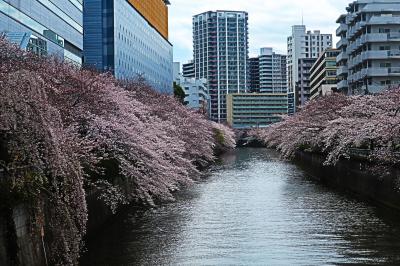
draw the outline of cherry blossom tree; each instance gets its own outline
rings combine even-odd
[[[369,161],[376,165],[395,165],[399,163],[399,132],[400,118],[399,114],[400,100],[400,88],[390,88],[378,94],[346,97],[340,94],[334,94],[330,96],[322,97],[310,102],[298,113],[294,116],[285,118],[283,122],[274,125],[265,130],[255,130],[250,133],[264,142],[267,146],[276,148],[281,151],[285,158],[292,158],[296,152],[302,150],[321,153],[326,156],[325,164],[335,164],[342,158],[350,158],[355,148],[361,148],[369,152]]]
[[[99,197],[115,212],[120,204],[131,203],[152,206],[166,200],[173,200],[173,192],[197,178],[199,169],[214,161],[216,153],[226,151],[235,147],[234,134],[229,128],[209,121],[202,115],[180,104],[174,97],[157,93],[142,81],[119,82],[107,73],[100,73],[61,62],[56,58],[39,58],[0,39],[0,134],[1,146],[7,150],[0,158],[0,167],[5,168],[10,179],[0,181],[9,186],[11,193],[20,194],[21,190],[28,191],[30,202],[44,215],[36,217],[38,229],[44,228],[50,263],[56,265],[69,265],[77,263],[87,220],[86,191],[97,190],[101,192]],[[33,190],[27,185],[32,183],[32,176],[37,176],[40,184]],[[28,169],[22,175],[18,169]]]

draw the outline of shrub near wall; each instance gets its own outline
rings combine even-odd
[[[120,83],[108,74],[101,74],[88,70],[81,70],[72,65],[62,63],[53,58],[38,58],[0,39],[0,139],[5,150],[1,154],[1,166],[9,177],[1,182],[9,187],[10,197],[17,195],[28,195],[17,199],[35,208],[39,206],[45,208],[34,224],[42,220],[50,265],[69,265],[77,263],[87,220],[87,210],[85,196],[87,189],[101,189],[102,198],[115,211],[120,204],[131,202],[152,206],[156,202],[173,198],[171,192],[177,190],[182,185],[190,183],[198,172],[198,167],[204,166],[213,161],[215,150],[222,151],[233,148],[235,144],[232,131],[226,127],[207,121],[203,116],[184,107],[172,97],[156,93],[143,82]],[[130,189],[124,189],[115,185],[115,176],[123,179]],[[28,169],[22,175],[20,169]]]

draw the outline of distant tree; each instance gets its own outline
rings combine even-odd
[[[182,87],[175,82],[174,81],[173,87],[174,85],[174,95],[176,99],[178,99],[179,102],[183,104],[185,104],[185,100],[184,102],[185,96],[185,92]]]

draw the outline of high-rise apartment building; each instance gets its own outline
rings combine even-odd
[[[288,90],[287,85],[287,65],[286,61],[287,59],[286,55],[279,54],[274,52],[272,48],[261,48],[259,56],[254,58],[249,58],[249,83],[250,85],[249,90],[254,92],[269,93],[287,93]]]
[[[84,26],[85,30],[84,41],[84,63],[101,71],[111,71],[117,79],[132,79],[142,76],[152,87],[161,92],[171,94],[173,81],[173,51],[172,46],[168,39],[168,0],[116,0],[112,1],[104,0],[85,0],[84,9]]]
[[[310,73],[310,98],[312,99],[330,94],[337,89],[337,77],[336,73],[337,69],[336,62],[336,58],[339,54],[339,50],[335,49],[328,49],[322,53],[311,68]]]
[[[260,63],[259,57],[255,57],[253,58],[249,58],[248,64],[249,68],[249,84],[248,91],[251,92],[259,92],[260,90],[260,66],[259,61]]]
[[[0,0],[0,35],[5,35],[7,39],[17,44],[23,49],[35,52],[39,55],[55,55],[66,60],[81,64],[82,60],[83,36],[82,0],[59,1],[40,0],[8,1]]]
[[[298,78],[296,83],[295,92],[295,97],[296,107],[305,105],[308,100],[310,99],[310,88],[311,90],[310,81],[310,72],[312,67],[315,63],[318,60],[315,58],[302,58],[298,60]]]
[[[332,34],[321,34],[320,30],[310,31],[306,31],[306,26],[302,25],[296,25],[292,27],[292,34],[288,37],[287,42],[287,47],[288,53],[287,57],[288,81],[288,88],[289,110],[290,114],[294,113],[297,105],[296,101],[295,92],[296,84],[299,80],[298,81],[299,75],[299,59],[308,58],[318,58],[321,52],[322,52],[328,48],[332,48]]]
[[[259,61],[260,92],[265,93],[287,93],[288,90],[287,85],[287,65],[286,61],[287,59],[286,55],[279,54],[274,52],[272,48],[261,48],[260,52]]]
[[[247,92],[248,83],[248,13],[240,11],[210,11],[193,16],[193,33],[195,76],[197,78],[206,78],[208,81],[211,104],[211,119],[218,122],[226,122],[226,95],[232,93]]]
[[[335,33],[342,39],[336,45],[342,51],[337,58],[338,69],[337,74],[340,80],[338,84],[338,89],[348,94],[356,94],[373,93],[378,92],[389,86],[400,85],[400,0],[360,0],[352,2],[346,9],[348,14],[341,15],[337,21],[340,25]]]

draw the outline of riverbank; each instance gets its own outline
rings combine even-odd
[[[329,186],[338,188],[363,198],[373,204],[377,204],[396,211],[400,212],[400,169],[393,167],[375,167],[368,159],[368,150],[359,150],[348,159],[341,159],[333,165],[326,165],[326,154],[317,153],[315,152],[297,151],[292,159],[293,162],[300,166],[312,176],[319,181]],[[238,145],[242,147],[254,147],[268,149],[266,145],[256,138],[247,135],[238,141]],[[373,172],[380,170],[383,172]]]
[[[324,155],[308,152],[300,151],[296,153],[294,161],[314,177],[325,184],[342,189],[359,196],[369,201],[374,204],[378,204],[400,212],[400,170],[396,168],[386,169],[387,173],[375,173],[371,171],[371,163],[365,160],[350,159],[350,160],[343,159],[338,161],[335,165],[324,165],[325,157]]]
[[[136,210],[127,209],[118,219],[108,225],[106,230],[89,240],[87,250],[81,261],[81,266],[163,265],[308,265],[312,266],[331,265],[398,265],[400,261],[400,222],[388,212],[323,185],[310,176],[297,165],[289,161],[280,159],[279,153],[273,150],[242,148],[234,151],[222,157],[222,164],[212,168],[206,177],[192,186],[176,194],[176,201],[145,212],[138,216]]]

